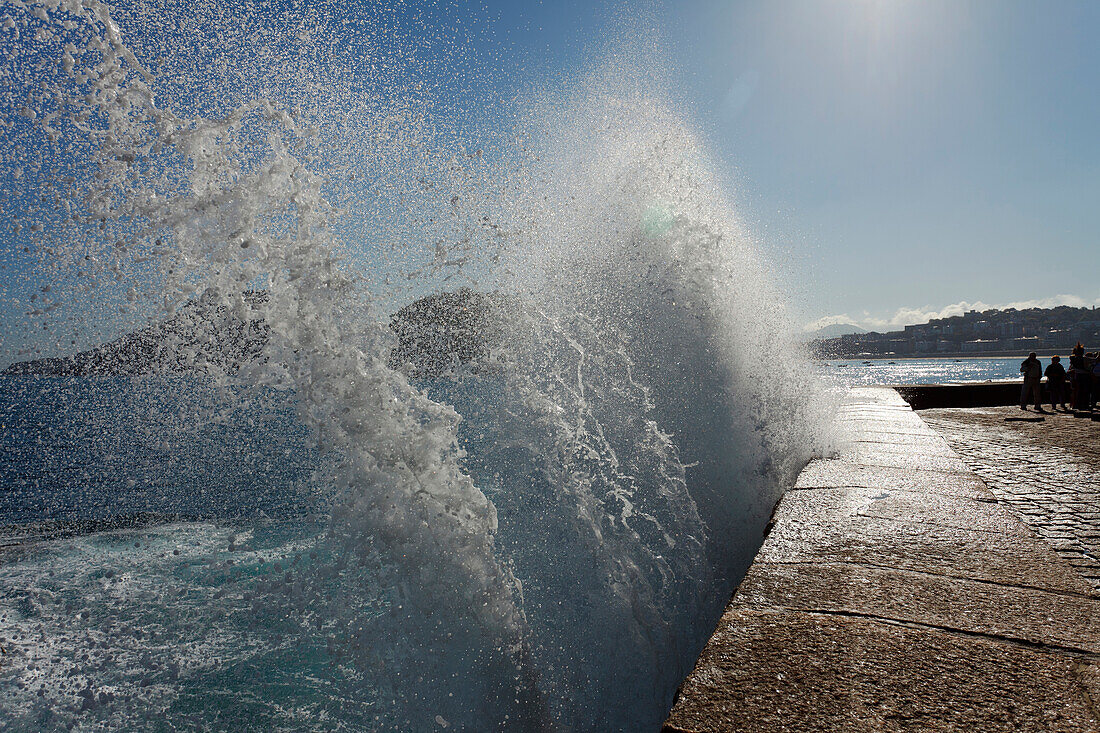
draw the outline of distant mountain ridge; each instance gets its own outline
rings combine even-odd
[[[270,330],[260,315],[232,313],[226,306],[191,301],[165,321],[122,336],[110,342],[73,355],[17,362],[0,371],[1,376],[37,375],[42,376],[136,376],[179,373],[233,374],[250,361],[263,357]],[[501,326],[494,314],[503,299],[499,294],[486,294],[463,288],[456,291],[432,294],[407,305],[392,316],[389,325],[397,339],[389,360],[392,367],[408,369],[413,376],[428,377],[445,375],[466,364],[487,357],[490,345],[499,335]],[[248,310],[257,311],[269,299],[265,291],[248,291],[243,296]]]
[[[259,357],[267,343],[268,328],[262,319],[241,318],[231,313],[226,306],[191,300],[167,320],[124,335],[112,341],[72,355],[17,362],[0,371],[0,375],[81,376],[137,376],[167,373],[215,372],[234,373],[241,365]],[[249,291],[244,294],[245,305],[253,311],[268,299],[265,291]]]
[[[853,334],[861,334],[869,332],[853,323],[841,323],[839,324],[831,324],[809,332],[805,334],[805,339],[819,339],[830,338]]]

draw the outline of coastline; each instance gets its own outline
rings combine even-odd
[[[847,360],[880,361],[923,360],[933,359],[938,360],[951,360],[1016,358],[1025,359],[1031,351],[997,351],[995,352],[940,353],[934,354],[891,355],[874,354],[832,355],[814,354],[813,359],[820,361],[840,361]],[[1041,358],[1048,358],[1052,355],[1067,356],[1072,350],[1072,346],[1061,350],[1056,349],[1040,350],[1034,352]],[[1086,346],[1086,351],[1094,351],[1098,348]]]

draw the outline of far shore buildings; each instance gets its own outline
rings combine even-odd
[[[989,355],[1047,351],[1067,352],[1078,340],[1093,348],[1100,346],[1100,308],[1061,307],[1044,309],[970,311],[960,316],[932,320],[925,324],[906,326],[904,330],[884,333],[870,332],[816,340],[810,343],[815,352],[825,357],[889,356]]]

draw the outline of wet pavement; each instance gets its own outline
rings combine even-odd
[[[970,469],[982,478],[996,497],[1007,504],[1033,529],[1100,591],[1100,422],[1062,412],[1037,413],[1020,411],[1018,407],[925,410],[918,413],[923,420],[945,438]]]
[[[1100,640],[1100,592],[989,489],[965,457],[961,457],[889,388],[855,388],[836,421],[845,443],[837,458],[812,462],[777,507],[770,533],[692,672],[682,685],[665,728],[666,733],[726,731],[833,730],[909,731],[922,730],[1100,731]]]

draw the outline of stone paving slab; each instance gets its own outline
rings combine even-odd
[[[748,606],[764,608],[780,607],[811,612],[824,612],[883,619],[914,624],[1090,654],[1100,654],[1100,603],[1087,596],[1055,593],[1045,590],[850,563],[823,564],[815,563],[803,565],[770,565],[745,580],[737,592]]]
[[[734,606],[723,618],[714,636],[723,642],[707,645],[695,671],[684,684],[664,733],[812,731],[947,731],[1096,732],[1098,714],[1089,699],[1100,699],[1094,682],[1098,672],[1093,661],[1035,650],[1019,645],[863,619],[783,610],[760,610]]]
[[[949,456],[956,455],[943,439],[938,436],[930,436],[920,433],[902,433],[898,432],[886,433],[882,431],[876,432],[869,431],[863,434],[852,434],[852,443],[856,445],[866,443],[896,452],[901,452],[913,450],[927,451],[934,455]]]
[[[912,451],[893,451],[879,446],[866,443],[853,443],[850,448],[841,455],[840,460],[863,465],[890,467],[922,471],[935,471],[959,473],[968,471],[962,460],[955,456],[927,455]]]
[[[878,507],[868,500],[880,495],[862,487],[789,492],[775,512],[775,527],[757,555],[756,563],[850,563],[977,579],[997,583],[1039,587],[1066,593],[1091,593],[1091,586],[1002,508],[995,504],[977,508],[969,505],[970,500],[931,495],[922,509],[916,492],[897,504]]]
[[[861,465],[838,460],[818,460],[809,464],[797,478],[795,489],[806,489],[824,487],[857,487],[917,491],[921,493],[993,499],[993,495],[982,481],[976,475],[969,473],[938,473],[916,472],[889,467]]]
[[[904,399],[896,390],[889,390],[874,386],[868,387],[854,387],[849,390],[846,400],[847,404],[865,405],[869,404],[888,405],[900,407],[908,407],[908,403]]]
[[[986,485],[889,389],[853,389],[835,424],[848,441],[836,459],[813,461],[777,507],[769,535],[693,671],[682,686],[665,728],[668,733],[690,732],[804,730],[969,730],[1100,731],[1100,640],[1100,598],[1088,582],[993,497]]]

